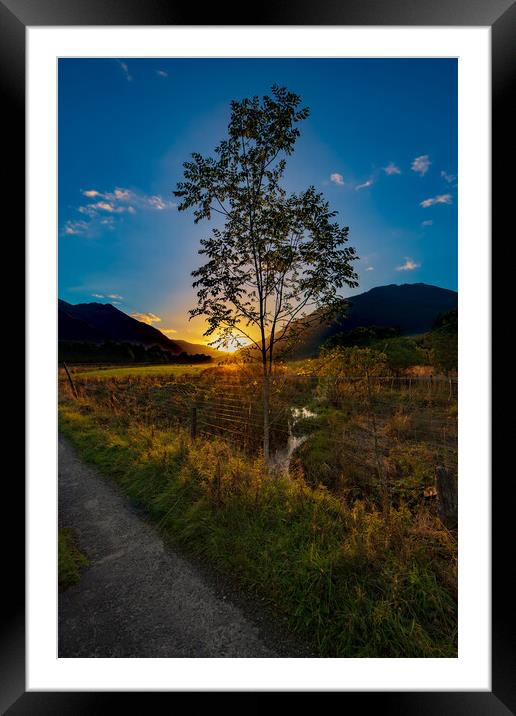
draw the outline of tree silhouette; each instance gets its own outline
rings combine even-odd
[[[192,160],[184,163],[184,181],[178,183],[175,196],[180,198],[179,211],[194,207],[195,223],[215,215],[222,217],[221,228],[213,228],[209,237],[201,240],[200,254],[206,257],[206,263],[192,273],[198,300],[197,306],[189,312],[191,316],[205,316],[208,326],[205,335],[216,336],[213,344],[228,345],[243,339],[257,350],[263,370],[264,432],[264,458],[269,460],[269,409],[270,379],[279,342],[292,341],[314,321],[323,321],[342,311],[344,302],[338,291],[345,285],[353,288],[359,284],[351,262],[357,258],[354,249],[346,246],[349,229],[333,221],[336,214],[312,185],[302,192],[288,194],[281,184],[286,166],[286,157],[291,155],[300,132],[297,125],[309,115],[309,108],[298,108],[302,98],[282,87],[272,86],[272,96],[231,101],[231,114],[227,137],[215,148],[215,156],[206,158],[197,153],[192,154]]]

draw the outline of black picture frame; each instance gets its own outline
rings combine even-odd
[[[503,171],[514,156],[513,129],[516,125],[511,81],[514,77],[516,34],[516,4],[511,0],[367,0],[350,0],[338,4],[331,0],[319,0],[315,3],[287,0],[234,10],[229,6],[214,4],[201,8],[163,0],[51,0],[0,0],[0,84],[3,107],[4,137],[12,154],[4,195],[9,198],[10,212],[17,213],[16,246],[23,251],[20,227],[25,213],[23,190],[25,178],[25,31],[27,26],[104,25],[293,25],[490,26],[492,35],[492,217],[492,235],[498,237],[500,256],[506,245],[502,232],[511,225],[513,183],[505,180]],[[509,575],[514,569],[509,552],[514,541],[511,517],[513,482],[509,468],[499,486],[493,482],[492,625],[492,692],[342,692],[344,708],[352,708],[356,699],[360,700],[357,706],[399,714],[440,714],[497,715],[516,713],[516,660],[514,621]],[[121,693],[25,692],[24,487],[22,476],[17,480],[11,479],[5,500],[15,517],[8,543],[4,542],[4,616],[0,645],[0,710],[14,716],[25,714],[91,714],[114,708],[113,698]],[[505,438],[501,429],[492,437],[493,456]],[[142,694],[131,693],[132,707],[141,702]],[[492,329],[501,321],[500,314],[492,311]],[[493,282],[502,283],[501,273],[493,273]],[[497,415],[497,403],[493,394],[493,415]],[[146,694],[142,696],[169,696],[174,694]],[[498,266],[507,265],[503,255]]]

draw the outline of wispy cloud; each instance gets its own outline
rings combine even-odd
[[[117,59],[116,61],[118,65],[119,65],[123,72],[127,81],[131,82],[133,78],[129,71],[128,64],[124,61]]]
[[[152,196],[147,198],[146,202],[148,207],[159,210],[164,210],[168,208],[173,208],[177,205],[167,202],[160,196],[156,195],[157,196]]]
[[[418,173],[422,176],[424,176],[428,170],[431,163],[428,155],[422,155],[415,158],[412,163],[411,168],[414,172]]]
[[[372,186],[373,184],[374,183],[372,177],[365,182],[356,186],[355,189],[356,190],[360,190]]]
[[[123,300],[123,296],[114,293],[104,294],[97,293],[93,293],[91,297],[102,299],[112,299]],[[116,302],[118,301],[113,301]]]
[[[396,268],[397,271],[411,271],[416,269],[420,267],[421,265],[422,264],[416,262],[412,259],[408,257],[406,257],[405,263],[397,267]]]
[[[167,76],[168,78],[168,72],[167,72],[163,70],[159,69],[155,71],[158,76],[166,78]]]
[[[83,207],[79,207],[79,211],[89,214],[98,210],[113,213],[121,213],[126,212],[133,213],[136,211],[135,207],[142,209],[152,209],[163,210],[176,208],[177,204],[171,201],[165,199],[160,195],[149,195],[129,189],[117,187],[112,191],[104,192],[94,189],[83,190],[82,195],[88,198],[97,198],[101,200]]]
[[[330,175],[330,180],[336,184],[339,185],[344,185],[344,180],[343,175],[340,174],[335,172]]]
[[[383,171],[388,175],[402,174],[401,173],[401,169],[392,162],[390,162],[387,166],[383,168]]]
[[[438,204],[452,204],[452,198],[451,194],[441,194],[443,195],[438,195],[434,197],[423,200],[420,204],[421,207],[426,208]]]
[[[172,328],[166,328],[168,329],[162,328],[158,329],[163,333],[167,335],[172,334],[176,334],[177,332],[177,330]]]
[[[455,181],[457,177],[455,176],[457,175],[450,174],[446,172],[444,170],[440,172],[441,176],[447,183],[451,183]]]
[[[374,267],[372,266],[370,266],[368,267],[364,270],[369,272],[371,271],[374,271]]]
[[[66,222],[64,226],[63,233],[68,236],[78,235],[86,233],[88,229],[88,222],[82,220],[74,221],[70,221],[72,220]]]
[[[433,225],[433,220],[424,220],[421,225],[424,227],[430,226]]]
[[[157,315],[150,312],[134,312],[130,314],[130,315],[137,320],[145,323],[151,326],[153,323],[157,323],[161,322],[161,317],[157,316]]]
[[[93,188],[81,190],[81,195],[90,201],[77,207],[77,212],[88,219],[76,221],[70,220],[64,225],[63,233],[67,235],[89,234],[95,234],[106,228],[115,229],[115,218],[124,215],[135,215],[139,210],[146,211],[162,211],[175,209],[177,204],[158,195],[147,195],[141,192],[125,188],[117,187],[111,191],[103,191]]]

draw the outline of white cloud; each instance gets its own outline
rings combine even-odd
[[[433,220],[424,220],[421,225],[425,227],[425,226],[429,226],[433,225]]]
[[[128,81],[132,81],[132,77],[129,71],[129,69],[127,63],[121,60],[116,60],[117,63],[121,68],[127,80]]]
[[[339,173],[332,173],[330,176],[330,180],[336,184],[341,186],[344,185],[344,180],[343,176]]]
[[[105,211],[109,212],[113,212],[115,211],[115,207],[111,204],[107,202],[101,201],[100,201],[93,205],[93,208],[96,208]]]
[[[457,177],[456,176],[452,174],[448,174],[447,172],[443,171],[441,171],[441,176],[447,183],[451,183],[455,181]]]
[[[132,207],[121,206],[107,201],[98,201],[98,202],[84,206],[78,207],[78,211],[91,217],[93,217],[97,215],[99,211],[110,213],[123,213],[129,211]]]
[[[167,208],[167,202],[164,201],[162,197],[158,196],[152,196],[148,198],[148,204],[149,206],[158,210],[162,210]]]
[[[426,199],[419,203],[421,207],[426,208],[438,204],[452,204],[452,198],[451,194],[441,194],[443,195],[438,195],[432,198]]]
[[[156,70],[156,74],[161,77],[168,77],[168,72],[167,72],[163,70]]]
[[[364,270],[369,272],[371,271],[374,271],[374,267],[372,266],[370,266],[368,267]]]
[[[78,211],[82,214],[84,214],[92,218],[97,215],[97,211],[94,205],[89,205],[85,206],[79,206],[77,210]]]
[[[157,315],[150,312],[134,312],[130,314],[130,315],[137,320],[145,323],[151,326],[153,323],[157,323],[161,322],[161,317],[157,316]]]
[[[412,163],[411,168],[414,172],[418,173],[422,176],[427,172],[431,163],[428,155],[422,155],[415,158]]]
[[[390,162],[387,166],[383,168],[383,171],[388,175],[401,174],[401,172],[400,168],[396,166],[393,162]]]
[[[88,199],[96,200],[84,205],[78,206],[77,211],[84,216],[88,217],[89,221],[78,222],[68,221],[64,228],[64,233],[71,234],[84,233],[89,230],[105,227],[113,229],[115,225],[115,216],[123,214],[134,215],[138,210],[149,211],[163,211],[177,208],[177,204],[158,195],[147,195],[141,192],[126,188],[116,187],[111,191],[102,191],[94,189],[81,190],[81,194]]]
[[[410,258],[406,257],[405,263],[397,267],[396,268],[397,271],[409,271],[414,270],[420,267],[422,265],[419,263],[417,263]]]
[[[116,188],[112,194],[113,197],[117,200],[121,201],[130,200],[132,194],[130,190],[126,189]]]
[[[114,293],[106,294],[94,293],[93,292],[92,297],[100,299],[118,299],[122,300],[123,296]],[[117,300],[113,300],[112,302],[116,304],[120,305],[119,301]]]
[[[367,188],[373,185],[373,181],[372,179],[368,179],[367,181],[355,187],[356,190],[360,190],[366,188]]]
[[[69,236],[83,234],[87,231],[88,227],[88,222],[80,220],[78,221],[66,221],[64,228],[64,234]]]

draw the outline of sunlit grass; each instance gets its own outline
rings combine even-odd
[[[207,369],[212,364],[187,365],[166,364],[162,365],[134,366],[113,367],[113,368],[78,369],[73,373],[84,378],[92,377],[97,378],[112,378],[128,376],[165,376],[169,375],[173,376],[190,375],[196,375]]]
[[[167,429],[132,418],[122,411],[115,412],[92,395],[62,402],[60,406],[60,430],[69,438],[84,458],[114,480],[133,501],[143,505],[162,533],[237,581],[248,593],[286,619],[291,630],[308,641],[319,656],[342,657],[451,657],[457,656],[456,569],[456,541],[431,514],[415,514],[402,504],[385,514],[359,500],[351,503],[320,485],[312,487],[299,477],[269,475],[260,456],[245,456],[220,439],[190,438],[188,429],[180,426]]]

